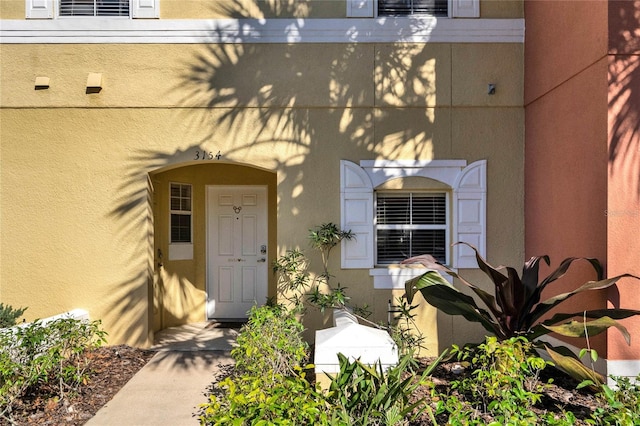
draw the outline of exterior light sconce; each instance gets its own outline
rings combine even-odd
[[[102,73],[89,73],[87,78],[86,89],[86,94],[97,93],[101,92],[102,86]]]
[[[35,90],[44,90],[49,88],[50,84],[50,79],[49,77],[45,77],[39,76],[41,77],[36,77],[35,82]]]
[[[490,83],[489,82],[487,91],[488,95],[494,95],[496,92],[496,84],[494,83]]]

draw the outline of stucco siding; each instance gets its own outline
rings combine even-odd
[[[287,1],[252,0],[160,0],[160,19],[215,19],[236,18],[240,17],[257,19],[274,18],[343,18],[347,16],[347,0],[309,0]],[[494,0],[480,0],[480,7],[481,18],[521,18],[523,14],[523,0],[502,0],[498,2]],[[0,5],[0,19],[25,19],[25,0],[1,0]]]
[[[187,180],[196,187],[194,230],[203,232],[203,187],[209,183],[248,182],[246,170],[263,172],[275,203],[270,219],[269,261],[294,246],[307,250],[308,229],[323,222],[340,222],[340,161],[462,159],[468,162],[488,159],[488,257],[498,263],[518,263],[523,256],[523,171],[522,45],[517,43],[478,44],[446,43],[314,43],[306,44],[239,44],[235,45],[151,44],[2,45],[1,144],[2,266],[0,274],[3,303],[29,307],[25,315],[32,319],[79,307],[90,311],[92,318],[101,318],[113,343],[148,344],[155,328],[205,319],[204,243],[196,237],[192,261],[158,260],[158,248],[166,254],[167,234],[166,188],[169,182]],[[402,290],[374,290],[369,270],[340,270],[338,252],[331,262],[336,281],[347,287],[354,303],[372,305],[374,322],[387,320],[387,301],[402,294]],[[419,326],[427,336],[428,353],[436,353],[452,342],[478,337],[477,329],[438,314],[424,302],[420,307]],[[102,87],[99,93],[86,93],[87,74],[102,73]],[[33,89],[36,76],[50,77],[50,87],[41,91]],[[308,328],[325,325],[327,317],[312,313]],[[275,296],[275,278],[270,277],[269,296]],[[497,85],[496,95],[486,93],[489,82]],[[469,270],[471,279],[481,278],[477,271]]]

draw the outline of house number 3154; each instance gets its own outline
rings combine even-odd
[[[196,150],[194,160],[214,160],[212,159],[220,160],[220,159],[222,155],[220,151],[218,151],[215,155],[211,152]]]

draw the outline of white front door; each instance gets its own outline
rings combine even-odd
[[[267,187],[257,186],[207,186],[207,318],[224,319],[246,318],[248,310],[255,304],[261,305],[266,303],[268,270],[267,263]]]

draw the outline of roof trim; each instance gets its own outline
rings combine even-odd
[[[396,42],[435,43],[524,43],[524,19],[459,19],[424,17],[333,19],[263,19],[151,20],[135,20],[96,18],[49,19],[45,20],[0,20],[0,44],[116,43],[219,43],[232,44],[255,43],[392,43]]]

